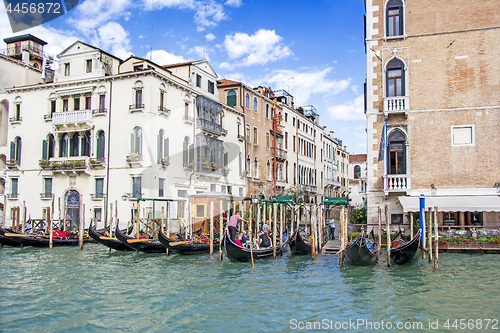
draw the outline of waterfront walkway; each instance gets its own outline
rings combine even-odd
[[[340,239],[336,238],[338,239],[332,240],[328,240],[328,242],[324,245],[323,250],[322,252],[325,254],[333,254],[337,253],[340,249]]]

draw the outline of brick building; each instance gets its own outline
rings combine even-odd
[[[478,1],[452,0],[444,2],[425,0],[366,0],[366,38],[367,70],[365,107],[368,139],[367,160],[367,177],[368,223],[376,223],[378,206],[389,205],[392,223],[406,223],[406,212],[418,210],[418,195],[425,193],[428,204],[439,207],[439,223],[450,225],[500,225],[499,203],[500,157],[497,148],[500,144],[500,67],[497,62],[500,51],[500,14],[497,1]]]

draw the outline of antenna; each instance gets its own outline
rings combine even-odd
[[[205,11],[204,28],[204,38],[203,55],[203,60],[206,60],[206,38],[207,20],[208,2],[205,5]]]
[[[152,5],[151,12],[151,34],[150,51],[150,61],[152,61],[152,57],[153,45],[152,47],[153,41],[153,22],[154,4],[154,0],[151,0],[151,7]]]

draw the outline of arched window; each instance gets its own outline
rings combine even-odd
[[[81,139],[81,155],[79,156],[85,156],[90,157],[90,150],[91,144],[90,146],[91,139],[91,135],[90,131],[86,131]]]
[[[403,4],[401,0],[388,0],[386,7],[386,34],[388,37],[395,36],[402,36],[404,28],[403,15]]]
[[[399,130],[394,130],[389,136],[388,140],[390,157],[389,158],[389,174],[406,174],[406,139],[404,134]]]
[[[138,126],[136,127],[135,127],[130,135],[131,135],[130,140],[130,151],[131,153],[135,153],[141,156],[142,156],[142,128]]]
[[[266,176],[268,181],[271,181],[272,179],[271,165],[269,161],[268,160],[266,167]]]
[[[397,58],[393,58],[393,59],[389,61],[386,67],[387,71],[386,82],[386,87],[387,97],[405,96],[405,70],[404,64],[401,60]]]
[[[361,167],[359,165],[355,165],[354,168],[354,179],[359,179],[361,175]]]
[[[258,98],[254,97],[254,111],[257,112],[257,99]]]
[[[237,96],[236,91],[232,90],[233,91],[228,92],[226,99],[226,104],[229,106],[236,106],[237,104]]]
[[[72,157],[74,156],[78,156],[79,138],[79,133],[77,132],[75,132],[71,138],[70,143],[70,155],[68,155]]]
[[[249,177],[251,174],[251,162],[250,157],[248,154],[246,161],[246,172],[247,170]]]
[[[169,138],[166,138],[163,130],[161,129],[159,132],[157,139],[157,163],[161,165],[162,161],[169,162],[166,160],[169,155]]]
[[[61,138],[59,142],[59,157],[68,157],[69,155],[69,146],[70,146],[68,134],[64,133]]]
[[[44,139],[42,142],[42,159],[47,160],[48,162],[49,159],[54,157],[55,142],[54,137],[52,134],[48,134],[45,141]]]
[[[245,106],[248,108],[250,108],[250,97],[248,93],[246,93],[245,98]]]
[[[97,159],[102,160],[104,160],[105,156],[105,135],[104,131],[100,130],[97,134],[97,143],[96,155]]]

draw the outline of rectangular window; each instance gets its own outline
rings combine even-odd
[[[51,103],[51,112],[50,110],[51,115],[56,112],[56,100],[52,100]]]
[[[91,73],[92,71],[92,59],[88,59],[87,61],[86,59],[86,73]]]
[[[296,138],[297,137],[293,136],[293,152],[297,151],[296,150]]]
[[[95,197],[98,198],[103,198],[104,194],[103,190],[104,188],[104,178],[96,178],[95,181]]]
[[[266,148],[269,149],[270,147],[270,133],[266,132]]]
[[[212,192],[216,192],[216,184],[210,184],[210,189]]]
[[[257,135],[257,127],[254,127],[253,130],[253,144],[256,145],[258,144]]]
[[[391,214],[391,224],[402,224],[403,222],[403,214]]]
[[[184,107],[185,117],[188,118],[189,116],[189,104],[187,103],[185,103],[185,109]]]
[[[144,67],[142,63],[141,65],[137,65],[133,67],[133,71],[139,71],[144,69]]]
[[[140,107],[142,104],[142,89],[139,89],[137,90],[136,91],[135,97],[136,107]]]
[[[12,178],[11,181],[11,197],[13,198],[17,198],[18,196],[18,178]]]
[[[141,177],[132,177],[132,197],[137,198],[141,196],[141,192],[142,188],[141,187]]]
[[[160,110],[163,110],[164,106],[164,92],[162,91],[160,91]]]
[[[293,117],[292,120],[292,125],[295,126],[295,117]]]
[[[105,96],[106,95],[102,94],[100,95],[99,96],[99,109],[101,112],[105,110]]]
[[[63,99],[63,111],[68,111],[69,101],[68,99]]]
[[[100,222],[102,219],[102,208],[100,207],[94,207],[94,221],[96,222]]]
[[[75,111],[80,110],[80,98],[74,98],[74,109]]]
[[[452,212],[444,212],[444,225],[451,226],[455,225],[455,214]]]
[[[214,94],[214,82],[213,82],[209,80],[208,81],[208,92]]]
[[[165,180],[164,178],[159,178],[159,197],[164,197],[165,193],[164,194]]]
[[[91,96],[86,96],[85,99],[85,110],[91,110]]]
[[[44,178],[44,195],[43,193],[44,198],[47,198],[52,197],[52,178]]]
[[[403,70],[399,68],[395,69],[389,69],[387,72],[388,77],[387,82],[387,97],[403,96]]]
[[[288,122],[288,115],[289,114],[285,113],[285,117],[284,118],[285,122]]]
[[[70,74],[70,63],[65,63],[64,66],[64,74],[65,76],[69,76]]]
[[[284,136],[285,145],[285,149],[288,149],[288,134],[289,133],[285,132],[285,138]]]
[[[401,31],[400,30],[400,8],[389,8],[388,11],[388,36],[398,36],[402,35]]]
[[[475,146],[475,125],[462,125],[460,126],[452,126],[451,129],[452,146]]]
[[[198,74],[196,76],[196,86],[201,88],[202,77]]]
[[[239,190],[239,196],[242,197],[244,196],[244,188],[240,187]]]
[[[231,195],[232,193],[232,188],[229,184],[227,187],[227,193]]]
[[[249,144],[251,142],[250,133],[250,125],[248,124],[246,124],[246,140]]]

